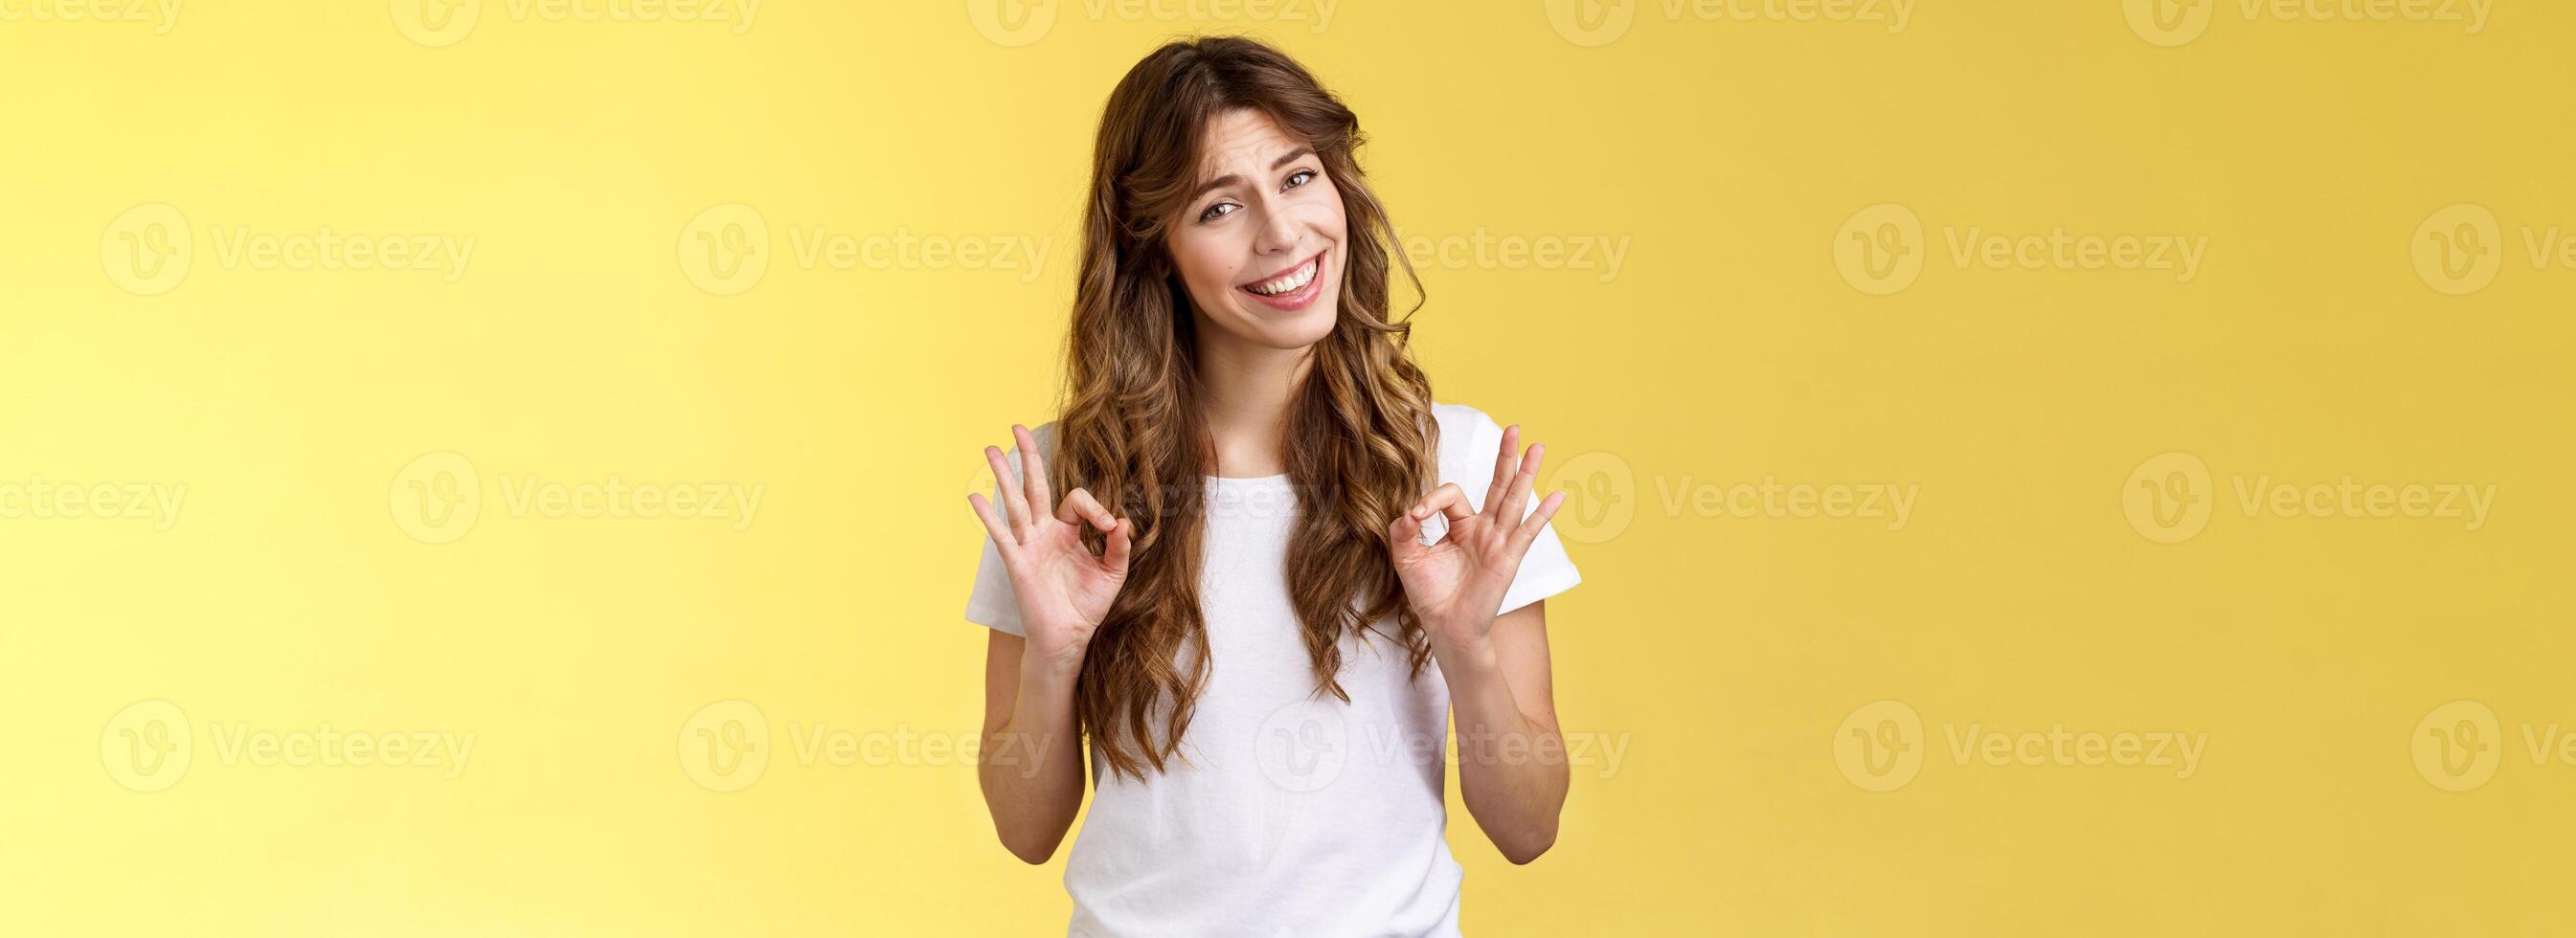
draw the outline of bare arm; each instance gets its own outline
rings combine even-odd
[[[1496,618],[1485,651],[1456,650],[1439,661],[1448,684],[1458,741],[1462,799],[1481,829],[1511,863],[1529,864],[1553,845],[1569,782],[1569,769],[1552,702],[1552,680],[1542,600]]]
[[[1075,687],[1089,639],[1104,618],[1128,571],[1132,523],[1112,515],[1091,495],[1078,487],[1067,494],[1052,516],[1043,509],[1054,504],[1043,457],[1027,428],[1013,427],[1024,473],[1014,474],[1000,449],[987,446],[986,455],[999,481],[1001,506],[976,495],[967,497],[1007,566],[1025,637],[995,630],[989,640],[985,672],[986,716],[978,764],[979,783],[1000,839],[1015,856],[1034,865],[1049,860],[1078,810],[1084,790],[1084,755],[1075,709]],[[1080,538],[1085,523],[1104,533],[1104,551],[1095,557]]]
[[[1534,509],[1526,507],[1545,448],[1535,445],[1516,457],[1519,432],[1516,426],[1504,430],[1493,478],[1481,512],[1454,482],[1440,486],[1389,526],[1390,557],[1405,587],[1407,601],[1420,618],[1449,689],[1458,738],[1462,798],[1481,828],[1511,862],[1526,865],[1554,844],[1569,774],[1553,708],[1543,602],[1496,614],[1528,548],[1564,500],[1563,492],[1551,494]],[[1426,545],[1418,539],[1433,512],[1445,516],[1448,530],[1438,542]]]
[[[1072,674],[1028,660],[1025,638],[994,629],[989,637],[985,675],[986,709],[978,769],[980,785],[1001,842],[1016,856],[1030,864],[1043,864],[1051,857],[1076,816],[1085,792],[1085,759],[1075,717]]]

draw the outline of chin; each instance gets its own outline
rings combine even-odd
[[[1336,297],[1328,292],[1309,306],[1292,314],[1283,314],[1275,310],[1265,309],[1244,310],[1243,314],[1251,327],[1252,338],[1263,345],[1281,349],[1305,348],[1316,344],[1331,334],[1337,319]]]

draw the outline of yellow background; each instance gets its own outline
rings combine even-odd
[[[763,3],[746,32],[721,23],[570,19],[493,0],[452,45],[414,42],[385,2],[185,3],[172,24],[1,19],[0,486],[186,486],[175,517],[0,517],[0,901],[16,934],[540,935],[1050,933],[1065,922],[1060,864],[1023,867],[993,840],[969,765],[903,739],[974,733],[984,632],[959,618],[981,533],[963,503],[983,445],[1049,417],[1094,121],[1111,83],[1166,34],[1252,30],[1308,62],[1363,115],[1374,182],[1408,235],[1626,242],[1619,271],[1433,256],[1417,336],[1439,395],[1527,425],[1561,464],[1587,453],[1576,507],[1603,521],[1570,546],[1587,582],[1549,605],[1567,729],[1626,745],[1622,761],[1577,766],[1559,844],[1532,867],[1506,865],[1451,799],[1474,934],[2562,934],[2576,765],[2527,746],[2576,729],[2565,494],[2576,268],[2529,261],[2524,234],[2576,234],[2566,89],[2576,85],[2576,6],[2500,0],[2486,24],[2313,20],[2212,2],[2188,41],[2159,46],[2114,1],[1914,4],[1903,30],[1741,2],[1710,20],[1643,1],[1586,12],[1538,4],[1346,2],[1259,19],[1235,9],[1049,4],[1012,34],[956,4]],[[608,481],[762,486],[752,523],[511,513],[504,485]],[[216,239],[321,232],[475,237],[463,274],[224,264]],[[1959,265],[1949,246],[1977,232],[2206,238],[2197,272]],[[218,734],[315,732],[473,732],[463,768],[264,764],[220,758]],[[2494,486],[2487,519],[2247,514],[2233,485],[2339,483]],[[1958,760],[1959,733],[2206,734],[2198,768]],[[828,233],[1040,240],[1051,252],[1033,272],[930,262],[804,266],[790,239]],[[1916,487],[1908,521],[1698,509],[1690,492],[1763,482]],[[1886,202],[1919,219],[1920,278],[1882,297],[1838,272],[1846,219]],[[769,236],[766,272],[730,297],[705,289],[681,259],[701,211],[741,203]],[[685,747],[702,706],[738,699],[766,720],[767,768],[743,791],[715,793]],[[2491,211],[2493,280],[2455,298],[2410,260],[2429,216],[2459,202]],[[2131,471],[2169,451],[2202,461],[2207,528],[2169,544],[2130,519]],[[167,293],[124,290],[115,220],[157,202],[187,219],[192,266]],[[444,544],[404,520],[407,465],[451,452],[474,468],[479,520]],[[1880,699],[1916,714],[1917,775],[1881,793],[1846,756],[1848,715]],[[2448,701],[2476,701],[2490,778],[2445,792],[2421,745]],[[192,756],[175,782],[119,760],[131,704],[170,702]],[[800,764],[791,736],[819,726],[880,748],[883,758]]]

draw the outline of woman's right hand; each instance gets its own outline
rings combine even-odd
[[[1042,663],[1061,676],[1075,672],[1095,630],[1105,617],[1128,572],[1132,522],[1112,515],[1088,492],[1078,487],[1068,493],[1052,514],[1040,509],[1054,505],[1045,464],[1030,430],[1014,424],[1013,431],[1022,460],[1021,484],[1016,485],[1002,449],[988,446],[986,452],[1008,512],[1007,522],[979,492],[967,498],[994,540],[1013,585],[1027,645],[1028,663]],[[1106,537],[1105,552],[1095,557],[1081,539],[1081,526],[1088,522]]]

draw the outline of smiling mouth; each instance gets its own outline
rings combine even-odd
[[[1304,263],[1278,276],[1237,287],[1244,291],[1266,299],[1284,298],[1299,293],[1312,284],[1318,276],[1324,252],[1316,254]]]

